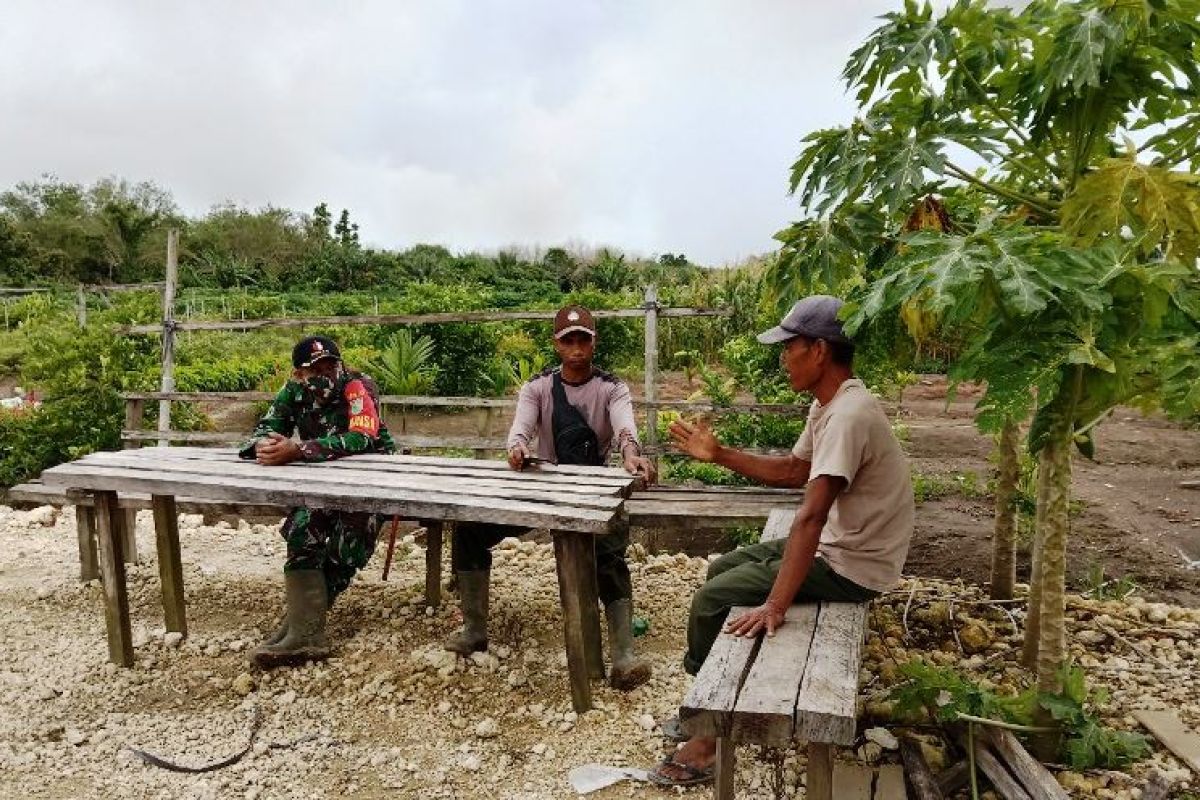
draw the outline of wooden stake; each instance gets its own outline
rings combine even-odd
[[[178,229],[172,229],[168,232],[166,270],[166,280],[163,291],[162,354],[161,391],[170,392],[175,390],[174,373],[174,355],[175,333],[174,306],[177,276]],[[158,432],[165,433],[170,431],[171,400],[159,400]],[[167,447],[170,441],[165,437],[158,440],[158,447]]]
[[[656,285],[646,286],[644,306],[645,310],[644,385],[644,399],[651,402],[657,400],[658,347],[657,324],[659,309]],[[649,405],[646,409],[646,445],[652,449],[657,443],[657,408]],[[654,455],[653,460],[657,467],[658,458]]]

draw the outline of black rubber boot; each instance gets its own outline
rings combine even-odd
[[[632,602],[628,599],[622,599],[611,602],[605,609],[609,632],[609,643],[611,666],[609,682],[612,687],[622,691],[629,691],[645,683],[650,678],[652,671],[649,663],[635,656],[633,650],[632,617]]]
[[[287,608],[287,631],[279,641],[256,648],[251,654],[252,663],[263,668],[297,664],[313,660],[323,660],[331,654],[325,633],[326,621],[329,604],[324,572],[317,570],[297,570],[285,573],[285,581]]]
[[[468,657],[472,652],[486,651],[488,647],[487,622],[489,610],[489,594],[490,570],[458,571],[457,578],[461,609],[464,620],[464,628],[448,637],[444,644],[446,650]]]

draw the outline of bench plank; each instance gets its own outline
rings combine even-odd
[[[867,603],[826,602],[821,604],[814,640],[819,643],[810,653],[797,699],[796,714],[796,738],[844,745],[851,744],[855,735],[857,688],[865,628]]]
[[[770,511],[766,525],[760,538],[760,542],[768,542],[788,538],[798,508],[785,508],[775,507]]]
[[[734,709],[731,735],[734,740],[780,747],[790,745],[795,733],[795,712],[802,674],[797,665],[807,661],[818,618],[818,605],[810,603],[792,605],[786,612],[784,625],[769,637],[764,636],[756,658],[745,679]]]
[[[731,712],[736,702],[738,692],[759,646],[759,640],[722,634],[718,637],[680,708],[680,721],[684,732],[691,736],[723,737],[729,734]],[[752,610],[746,607],[735,607],[729,612],[732,616]]]

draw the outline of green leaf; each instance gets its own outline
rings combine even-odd
[[[1107,160],[1097,169],[1082,178],[1071,195],[1066,198],[1062,209],[1064,230],[1080,244],[1086,247],[1101,241],[1133,240],[1139,253],[1146,255],[1161,253],[1185,263],[1194,262],[1200,255],[1200,175],[1171,171],[1163,167],[1139,163],[1133,153],[1126,157]]]

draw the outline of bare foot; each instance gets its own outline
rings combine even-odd
[[[693,737],[678,747],[669,761],[660,765],[653,771],[667,782],[675,782],[694,781],[698,774],[710,770],[715,762],[716,750],[716,742],[715,738]],[[690,770],[680,765],[686,765]]]

